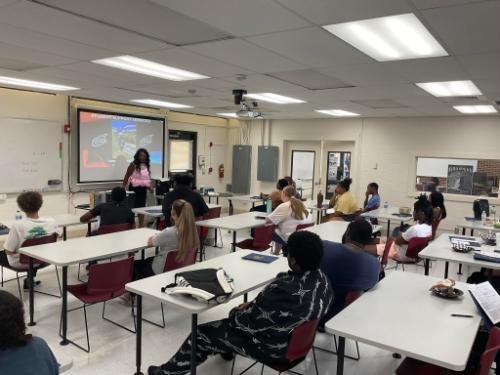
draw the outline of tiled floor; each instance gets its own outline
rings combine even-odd
[[[59,346],[58,331],[61,299],[36,294],[36,326],[29,329],[30,333],[44,338],[62,361],[73,360],[73,368],[66,373],[82,375],[116,374],[129,375],[135,373],[135,335],[125,331],[101,319],[101,305],[91,306],[88,311],[91,347],[92,351],[88,354],[72,346]],[[165,308],[167,325],[164,329],[143,323],[143,372],[149,365],[163,363],[174,353],[190,331],[190,318],[181,311],[169,307]],[[345,359],[345,375],[363,374],[370,375],[392,374],[400,361],[392,359],[392,353],[362,344],[360,344],[361,360],[357,361]],[[85,332],[83,322],[83,312],[79,310],[69,314],[69,338],[85,344]],[[108,304],[106,311],[113,319],[133,327],[129,309],[118,300]],[[217,357],[210,359],[198,369],[198,374],[230,374],[230,364]],[[320,374],[335,374],[336,356],[317,350],[318,365]],[[219,306],[200,316],[200,323],[225,317],[232,306],[242,301],[235,301],[226,305]],[[39,273],[42,288],[57,292],[55,269],[51,267]],[[161,317],[159,304],[144,300],[144,316],[159,321]],[[229,252],[230,233],[223,233],[224,249],[207,248],[207,257],[216,257]],[[323,347],[332,346],[332,337],[326,334],[317,334],[316,345]],[[450,277],[454,277],[458,280],[465,280],[467,272],[473,272],[464,266],[464,273],[461,277],[457,275],[457,265],[450,264]],[[441,262],[434,262],[431,271],[431,275],[442,277],[445,268]],[[308,359],[299,370],[309,374],[315,373],[311,354]],[[76,272],[78,267],[71,267],[69,274],[69,283],[77,283]],[[17,287],[14,280],[5,284],[5,289],[17,295]],[[415,272],[423,274],[423,267],[407,266],[405,272]],[[249,360],[238,358],[237,369],[241,370],[249,364]],[[348,340],[346,353],[352,353],[355,349],[353,342]],[[80,302],[69,296],[69,307],[77,307]],[[260,374],[260,368],[254,368],[248,374]],[[237,239],[243,239],[248,233],[240,232]],[[272,374],[272,371],[266,370],[265,374]],[[250,300],[255,293],[249,296]]]

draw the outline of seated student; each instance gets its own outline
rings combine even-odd
[[[398,228],[392,233],[395,240],[393,245],[389,252],[389,257],[399,261],[406,261],[410,262],[415,260],[406,256],[409,241],[413,238],[418,237],[420,238],[427,237],[431,238],[432,234],[433,208],[423,193],[414,204],[414,210],[413,215],[414,219],[417,223],[409,227],[402,230]]]
[[[126,192],[123,187],[114,187],[111,192],[111,202],[99,204],[88,212],[81,216],[80,220],[83,224],[98,216],[100,217],[100,226],[122,224],[128,223],[135,227],[135,216],[131,209],[125,204]]]
[[[325,222],[333,220],[337,220],[352,221],[356,212],[357,212],[358,208],[355,197],[350,190],[350,186],[353,180],[349,178],[345,178],[345,179],[339,182],[336,187],[335,192],[329,203],[329,208],[334,208],[335,212],[331,214],[325,215],[321,221]]]
[[[232,359],[233,354],[244,354],[262,362],[271,362],[287,361],[285,357],[288,345],[289,332],[296,327],[308,321],[321,318],[328,309],[332,298],[332,292],[326,277],[319,269],[323,253],[323,245],[321,239],[314,233],[302,231],[291,235],[288,244],[288,263],[291,270],[287,273],[280,273],[277,278],[261,291],[254,301],[243,304],[231,310],[228,318],[203,324],[198,327],[196,344],[197,364],[201,364],[211,355],[221,354],[224,359]],[[158,367],[154,366],[149,367],[148,375],[186,374],[190,369],[191,343],[190,334],[176,354],[166,363]]]
[[[0,374],[5,375],[55,375],[59,374],[59,366],[51,350],[45,341],[41,338],[26,334],[26,327],[24,319],[24,308],[22,302],[11,294],[5,291],[0,291]]]
[[[271,224],[271,223],[277,226],[276,230],[273,236],[273,240],[275,241],[275,254],[279,254],[281,246],[285,246],[290,235],[295,232],[298,225],[312,223],[313,221],[312,217],[309,213],[303,202],[296,198],[295,197],[295,189],[291,186],[286,186],[281,193],[283,203],[278,206],[272,213],[267,216],[266,223]]]
[[[187,201],[192,207],[195,218],[205,215],[209,210],[207,205],[202,196],[192,188],[193,180],[193,176],[187,173],[185,174],[178,174],[174,176],[174,189],[165,195],[163,201],[162,209],[167,226],[173,225],[172,224],[170,215],[173,202],[179,199]]]
[[[446,209],[444,205],[444,197],[442,193],[438,191],[433,191],[429,196],[429,201],[431,204],[433,208],[433,220],[435,221],[439,221],[445,219],[447,215],[447,213]]]
[[[134,276],[135,280],[155,275],[163,272],[166,260],[167,253],[174,250],[178,250],[177,261],[184,260],[188,253],[199,246],[198,238],[193,211],[191,204],[182,199],[178,199],[173,202],[171,209],[171,215],[174,225],[165,229],[154,236],[148,239],[148,245],[161,248],[158,255],[142,260],[138,260],[134,262]]]
[[[24,241],[26,240],[49,235],[55,233],[61,234],[54,219],[49,217],[39,217],[39,211],[43,203],[43,199],[41,194],[37,192],[26,192],[21,194],[17,198],[18,207],[27,215],[23,219],[15,222],[11,227],[7,238],[4,244],[4,248],[8,263],[12,266],[17,268],[28,269],[28,265],[20,263],[20,256],[18,251]],[[28,282],[26,278],[24,281],[24,289],[28,289]],[[40,284],[40,281],[36,281],[35,285]],[[36,276],[36,268],[35,273]]]
[[[345,307],[345,299],[349,291],[364,291],[373,287],[379,281],[380,267],[380,263],[377,257],[369,253],[365,250],[365,246],[370,243],[372,231],[372,227],[367,221],[362,218],[358,218],[350,223],[343,237],[342,244],[327,241],[323,241],[325,251],[321,264],[321,269],[328,277],[334,293],[333,303],[327,313],[323,318],[320,327],[320,331],[322,326]]]
[[[375,210],[379,208],[380,206],[380,197],[378,192],[378,188],[379,188],[378,184],[374,182],[368,184],[367,189],[365,195],[365,200],[361,212],[366,212]]]
[[[282,202],[281,196],[282,190],[288,185],[288,181],[285,179],[281,179],[277,182],[276,189],[269,194],[265,194],[261,193],[260,195],[262,199],[270,199],[272,202],[272,210],[276,209]],[[265,204],[254,207],[250,211],[266,212],[267,208],[267,204]]]
[[[304,200],[301,195],[298,191],[296,183],[292,178],[291,176],[286,176],[282,178],[285,179],[288,183],[289,186],[293,186],[293,187],[295,190],[295,198],[302,200]]]

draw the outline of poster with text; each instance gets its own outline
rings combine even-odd
[[[473,184],[473,166],[465,165],[452,165],[448,165],[447,182],[447,193],[455,194],[470,195],[472,194]]]

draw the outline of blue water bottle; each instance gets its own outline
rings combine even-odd
[[[18,221],[22,220],[22,215],[20,211],[18,210],[17,209],[15,216],[15,220]]]
[[[267,199],[266,204],[266,213],[270,214],[272,211],[272,201],[271,199]]]

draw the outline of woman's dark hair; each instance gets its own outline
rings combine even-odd
[[[345,178],[345,179],[339,182],[339,185],[345,189],[347,191],[349,191],[351,183],[352,183],[352,179],[350,178]]]
[[[119,203],[123,201],[126,197],[126,192],[124,188],[122,187],[116,187],[112,189],[111,194],[111,198],[113,202]]]
[[[24,319],[24,307],[20,300],[8,292],[0,290],[0,351],[17,347],[23,346],[31,340],[31,335],[26,335],[26,327]]]
[[[314,233],[307,231],[301,231],[297,232],[294,232],[289,238],[287,243],[288,253],[290,257],[294,258],[297,264],[302,271],[310,271],[319,269],[323,255],[323,243],[319,236]]]
[[[141,162],[139,159],[139,157],[140,153],[144,153],[146,156],[146,161],[144,162],[149,172],[150,168],[150,156],[148,151],[144,148],[141,148],[137,150],[134,156],[134,160],[133,162],[134,164],[136,169],[139,170],[140,168]]]
[[[346,243],[349,239],[350,240],[359,244],[364,245],[370,242],[372,235],[372,227],[370,223],[365,219],[360,217],[357,218],[349,224],[342,238],[342,243]]]
[[[284,190],[282,189],[289,185],[289,182],[285,179],[284,178],[279,180],[278,181],[276,187],[279,190]]]
[[[41,194],[37,192],[24,192],[17,197],[17,203],[19,207],[23,212],[28,213],[35,213],[39,211],[43,203],[43,199]]]
[[[444,205],[444,197],[442,193],[438,191],[435,191],[430,194],[430,202],[433,208],[435,208],[439,207],[440,209],[441,219],[445,219],[447,215],[446,209]]]
[[[295,189],[296,188],[296,184],[294,180],[293,180],[291,176],[284,176],[286,177],[282,178],[288,182],[288,185],[292,185]]]
[[[425,218],[424,222],[430,225],[432,225],[433,217],[433,208],[431,204],[428,200],[426,195],[425,194],[421,194],[417,199],[417,200],[414,204],[414,209],[415,213],[421,212],[424,213]]]

